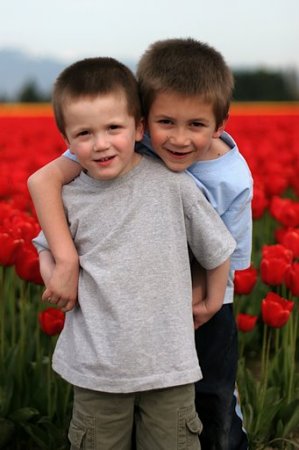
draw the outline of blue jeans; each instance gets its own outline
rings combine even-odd
[[[235,388],[238,356],[237,330],[231,303],[222,306],[219,312],[213,316],[211,320],[195,331],[195,339],[199,362],[203,375],[203,379],[196,383],[196,406],[197,412],[203,424],[203,429],[200,439],[203,450],[248,450],[248,442],[246,433],[242,427],[242,419],[238,415],[235,409],[236,403]]]

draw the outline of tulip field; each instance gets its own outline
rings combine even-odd
[[[238,387],[245,427],[248,433],[251,450],[274,449],[299,449],[299,104],[282,104],[234,104],[226,129],[235,139],[252,172],[254,183],[254,195],[252,206],[254,223],[253,232],[252,264],[247,270],[235,272],[235,313],[239,334],[239,354]],[[39,272],[38,257],[31,240],[40,230],[26,184],[27,177],[40,167],[61,154],[66,147],[56,128],[49,105],[4,105],[0,106],[0,369],[0,450],[68,450],[67,430],[72,406],[72,389],[51,370],[51,357],[57,337],[64,326],[64,313],[41,302],[43,283]]]

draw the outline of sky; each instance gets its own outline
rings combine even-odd
[[[148,46],[156,40],[178,37],[191,37],[207,43],[219,50],[231,67],[257,67],[281,69],[299,69],[299,0],[133,0],[10,0],[1,2],[0,11],[1,22],[0,33],[0,48],[18,49],[35,56],[55,58],[65,62],[92,56],[111,56],[125,62],[126,60],[137,61]]]

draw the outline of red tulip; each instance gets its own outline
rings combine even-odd
[[[274,245],[264,245],[262,248],[262,259],[260,265],[260,270],[261,278],[264,283],[268,285],[275,286],[282,284],[285,280],[285,275],[286,271],[291,264],[292,263],[293,255],[292,251],[279,244]]]
[[[4,222],[4,226],[10,229],[14,236],[22,238],[25,242],[31,243],[32,239],[39,233],[40,227],[36,219],[20,211],[19,214],[15,215],[9,219],[9,221]]]
[[[238,329],[243,332],[247,332],[252,331],[256,324],[258,317],[258,316],[251,315],[243,313],[239,313],[237,316],[236,320]]]
[[[294,258],[298,258],[299,256],[299,228],[283,228],[276,231],[275,236],[278,242],[282,244],[285,247],[291,250]]]
[[[253,197],[252,202],[252,213],[253,219],[258,219],[262,217],[264,213],[264,212],[268,205],[268,201],[265,193],[264,186],[260,183],[256,185],[256,183],[254,183]]]
[[[250,267],[244,270],[239,270],[235,271],[234,282],[234,290],[235,294],[244,295],[248,295],[253,289],[256,283],[257,279],[257,270],[251,265]]]
[[[14,237],[8,232],[2,230],[1,232],[0,230],[0,265],[7,266],[13,265],[16,261],[17,253],[23,242],[23,240],[22,239],[18,239]]]
[[[261,262],[260,267],[261,278],[264,283],[271,286],[276,286],[284,283],[285,279],[285,274],[287,270],[290,266],[290,263],[286,262],[283,258],[263,258]]]
[[[297,196],[298,198],[299,196],[299,180],[298,176],[299,170],[299,160],[296,161],[297,165],[294,165],[294,172],[293,177],[291,177],[290,183],[293,189]]]
[[[299,263],[293,263],[287,270],[285,276],[285,283],[287,287],[291,292],[293,296],[299,296]]]
[[[54,308],[49,307],[39,313],[38,317],[41,329],[46,335],[53,336],[59,334],[62,330],[64,326],[65,318],[65,314],[61,310]]]
[[[0,202],[0,225],[3,225],[4,221],[11,217],[18,212],[11,204],[4,202]]]
[[[283,172],[281,164],[277,161],[272,160],[267,162],[266,171],[267,169],[267,174],[264,178],[265,191],[268,196],[271,197],[275,195],[282,195],[286,189],[289,183],[287,171]]]
[[[261,305],[262,311],[262,316],[264,323],[271,327],[276,328],[280,328],[286,324],[289,318],[294,306],[294,302],[287,300],[272,292],[269,292],[263,300]]]
[[[278,221],[287,227],[295,227],[299,226],[299,202],[295,202],[294,200],[287,198],[283,198],[276,196],[274,196],[271,201],[269,209],[271,215]]]
[[[43,285],[44,283],[41,276],[39,266],[39,259],[38,254],[34,246],[28,243],[24,243],[18,252],[18,254],[15,263],[15,268],[17,275],[21,278],[25,280],[36,284]]]
[[[262,258],[273,258],[284,259],[286,262],[291,263],[293,258],[293,254],[291,250],[287,248],[280,244],[276,244],[274,245],[263,245],[262,250]]]

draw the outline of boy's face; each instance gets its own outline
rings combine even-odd
[[[215,159],[217,155],[214,147],[215,139],[218,139],[224,128],[224,122],[220,127],[216,128],[216,122],[211,104],[203,102],[200,98],[195,96],[187,97],[181,94],[170,92],[166,92],[158,94],[151,107],[149,112],[147,124],[153,149],[170,169],[174,171],[183,171],[196,162],[211,159]]]
[[[124,94],[120,93],[110,93],[93,97],[83,97],[75,100],[71,99],[65,102],[64,110],[63,110],[65,121],[65,138],[70,148],[71,152],[76,155],[82,167],[86,169],[89,175],[94,178],[101,180],[107,180],[115,178],[128,172],[138,163],[140,156],[134,152],[135,140],[142,140],[143,130],[142,122],[136,125],[134,117],[128,115],[127,100]]]

